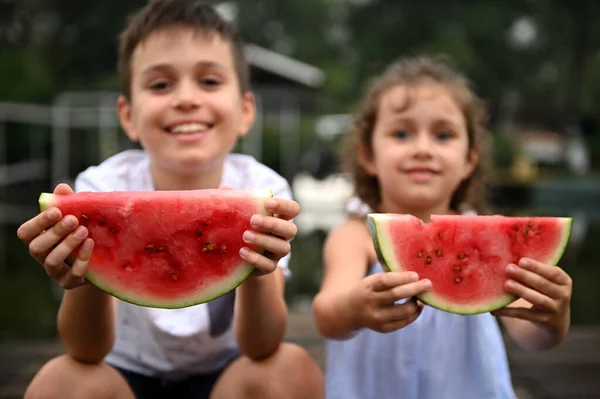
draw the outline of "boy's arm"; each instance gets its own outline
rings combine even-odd
[[[43,265],[48,275],[58,282],[65,290],[58,314],[57,327],[68,354],[76,360],[87,363],[96,363],[101,361],[113,345],[114,337],[116,300],[97,289],[85,281],[83,277],[93,250],[93,242],[87,238],[87,228],[78,225],[77,219],[71,215],[62,215],[57,208],[50,208],[21,225],[17,233],[20,239],[29,244],[29,250],[34,259]],[[68,195],[73,193],[70,187],[64,184],[59,184],[53,194]],[[71,265],[66,264],[66,259],[79,247],[77,258],[73,259]]]
[[[67,352],[73,358],[84,363],[100,363],[113,346],[115,338],[116,308],[117,300],[89,284],[72,290],[65,291],[58,314],[58,331]]]
[[[235,307],[235,335],[239,346],[243,354],[249,358],[258,360],[272,355],[283,340],[287,322],[287,309],[284,297],[284,288],[285,284],[283,271],[279,266],[273,273],[263,276],[252,276],[237,289]]]
[[[296,202],[290,199],[291,194],[284,189],[265,203],[265,209],[274,216],[254,215],[250,221],[254,231],[250,236],[246,231],[243,236],[244,242],[266,250],[265,255],[249,250],[240,252],[241,257],[254,266],[256,270],[236,291],[236,298],[234,316],[234,328],[236,339],[241,350],[247,357],[254,359],[266,358],[275,352],[284,337],[287,321],[287,308],[284,296],[285,279],[282,264],[288,260],[283,258],[290,254],[291,246],[289,242],[296,236],[297,228],[291,220],[298,215],[300,208]]]

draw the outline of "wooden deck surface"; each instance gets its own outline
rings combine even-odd
[[[550,351],[538,352],[523,351],[507,339],[507,349],[516,390],[520,399],[585,399],[600,398],[600,326],[596,327],[574,327],[563,345]],[[62,352],[62,345],[56,340],[49,341],[0,344],[0,399],[22,398],[25,387],[42,364],[48,359]],[[324,355],[322,341],[315,328],[312,316],[309,312],[295,311],[290,314],[287,337],[289,341],[295,342],[305,347],[319,364],[324,368]]]

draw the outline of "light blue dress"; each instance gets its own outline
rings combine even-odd
[[[470,316],[455,315],[426,306],[417,320],[405,328],[385,334],[366,329],[360,330],[353,338],[346,340],[326,340],[326,399],[515,399],[503,340],[496,319],[489,313]],[[378,262],[370,268],[369,273],[384,272]]]

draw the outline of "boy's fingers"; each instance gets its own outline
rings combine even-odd
[[[91,238],[87,238],[80,247],[77,258],[76,258],[71,267],[71,273],[74,277],[79,278],[83,278],[87,270],[87,267],[92,255],[94,244],[93,240]]]
[[[285,240],[289,240],[295,237],[297,233],[297,226],[292,222],[288,220],[284,220],[274,217],[256,214],[251,217],[250,222],[251,226],[261,232],[268,233],[280,237]]]
[[[265,203],[265,209],[272,214],[276,215],[280,218],[286,220],[290,220],[294,218],[298,215],[300,211],[300,207],[298,203],[294,201],[280,198],[269,198]]]
[[[63,195],[74,194],[74,193],[70,186],[66,184],[62,183],[55,187],[55,189],[53,193],[59,195]]]
[[[554,266],[545,264],[532,259],[526,258],[522,258],[519,262],[519,266],[523,268],[530,271],[558,284],[563,285],[567,285],[571,284],[571,279],[567,273],[563,269],[558,266]]]
[[[78,224],[77,218],[71,215],[67,215],[59,222],[32,240],[29,246],[30,253],[35,257],[38,257],[44,254],[52,248],[56,244],[62,240],[64,236],[68,234],[76,228]]]
[[[44,261],[44,266],[58,268],[56,267],[62,266],[66,259],[86,238],[88,234],[88,230],[83,226],[79,226],[74,232],[70,234],[57,246],[47,255]]]
[[[240,251],[240,255],[242,259],[251,264],[263,274],[267,274],[271,273],[276,270],[278,260],[270,259],[244,246]]]
[[[383,273],[380,273],[367,277],[370,281],[368,281],[368,286],[372,291],[377,292],[381,292],[386,291],[397,286],[407,284],[418,281],[418,277],[417,273],[411,272],[387,272]]]
[[[17,235],[19,239],[27,243],[29,243],[45,230],[51,227],[63,216],[58,208],[49,208],[21,225],[17,231]]]
[[[84,277],[93,249],[93,241],[87,238],[81,246],[77,257],[73,263],[73,265],[64,275],[59,281],[61,286],[66,289],[73,289],[88,284]]]
[[[291,246],[289,242],[280,238],[270,235],[262,234],[251,231],[246,231],[243,235],[243,240],[247,243],[263,249],[269,252],[274,254],[275,256],[282,257],[288,254],[291,250]]]

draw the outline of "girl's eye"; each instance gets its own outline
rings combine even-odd
[[[447,140],[452,138],[452,134],[448,132],[444,131],[441,131],[436,134],[437,139],[443,141]]]
[[[398,130],[394,133],[394,137],[401,139],[404,139],[409,137],[409,132],[401,129],[402,130]]]

